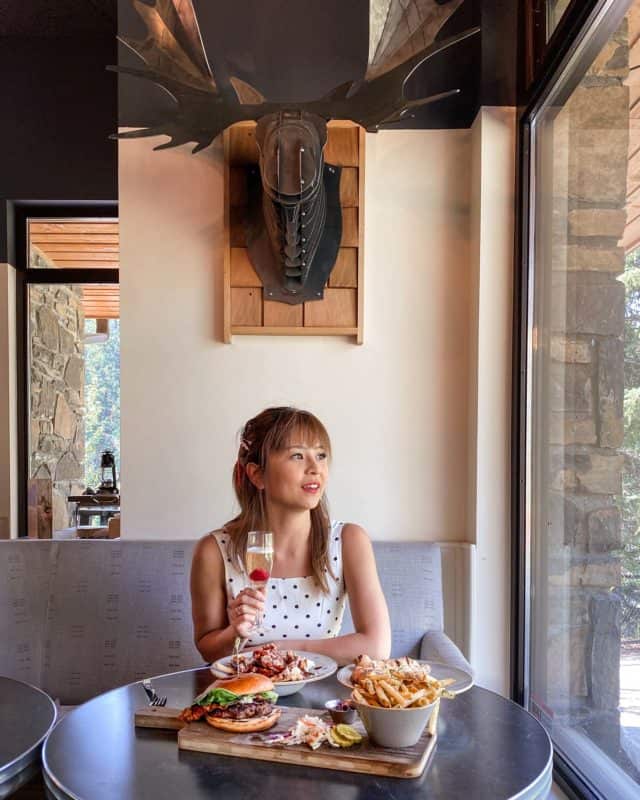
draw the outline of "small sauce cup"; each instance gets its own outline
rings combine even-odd
[[[356,711],[351,700],[333,699],[325,702],[325,707],[329,713],[333,722],[337,724],[344,723],[348,724],[352,722],[356,719]]]

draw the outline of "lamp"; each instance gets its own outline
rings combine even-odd
[[[104,450],[101,455],[101,482],[98,488],[98,493],[108,493],[117,494],[118,490],[116,480],[116,473],[115,458],[113,452],[109,450]]]

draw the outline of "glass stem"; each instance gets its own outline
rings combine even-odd
[[[256,615],[254,621],[253,632],[260,632],[262,627],[262,612],[256,612]],[[264,585],[260,583],[256,583],[252,582],[251,584],[252,588],[257,589],[264,588]]]

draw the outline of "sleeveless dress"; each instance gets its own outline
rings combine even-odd
[[[343,573],[342,550],[342,530],[344,523],[333,521],[330,527],[329,558],[335,579],[328,573],[329,594],[324,594],[314,576],[287,578],[270,578],[266,588],[266,598],[263,625],[267,633],[256,634],[248,640],[247,646],[256,646],[277,640],[298,639],[332,638],[339,634],[346,602],[346,590]],[[211,534],[216,539],[224,560],[227,595],[233,597],[251,584],[248,577],[236,569],[228,551],[230,536],[223,531],[216,531]]]

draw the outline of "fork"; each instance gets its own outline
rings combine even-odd
[[[163,707],[165,706],[167,701],[167,697],[161,697],[157,696],[154,700],[150,702],[150,706],[155,707]]]
[[[142,682],[142,686],[149,700],[149,705],[153,707],[165,707],[167,700],[167,696],[159,696],[155,691],[149,679],[144,679]]]

